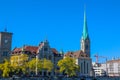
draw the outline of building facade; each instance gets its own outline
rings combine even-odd
[[[83,31],[81,39],[81,44],[80,42],[81,48],[81,50],[73,52],[70,51],[65,54],[64,57],[68,56],[71,57],[75,58],[76,60],[76,64],[80,65],[80,71],[79,76],[90,76],[92,72],[91,73],[92,69],[92,59],[90,57],[90,40],[88,32],[87,25],[86,13],[84,11],[84,20]]]
[[[24,46],[20,48],[14,48],[11,54],[12,59],[11,60],[12,65],[14,61],[15,62],[18,61],[18,64],[21,59],[19,58],[23,58],[19,56],[22,54],[27,54],[28,56],[28,61],[32,59],[33,58],[37,58],[42,59],[46,58],[47,60],[51,60],[51,61],[54,65],[54,69],[50,72],[49,72],[42,70],[41,72],[37,72],[40,73],[37,75],[44,76],[52,76],[59,75],[59,73],[57,73],[57,70],[59,70],[59,67],[57,65],[58,61],[63,58],[63,53],[58,52],[55,48],[51,48],[48,41],[46,40],[42,42],[38,45],[40,46]]]
[[[10,51],[11,53],[12,41],[12,33],[5,31],[4,32],[0,32],[0,62],[3,62],[5,58],[8,59],[9,57]]]
[[[57,65],[58,61],[62,59],[63,57],[63,53],[59,53],[55,48],[51,48],[49,44],[48,40],[44,40],[46,41],[41,42],[39,47],[38,50],[38,58],[40,59],[44,59],[45,58],[49,60],[51,60],[54,65],[54,69],[50,72],[47,72],[43,70],[41,74],[43,76],[47,75],[48,76],[60,75],[57,73],[57,70],[59,70],[59,67]]]
[[[107,75],[106,70],[106,63],[92,63],[93,69],[95,73],[95,76],[106,76]]]
[[[107,72],[108,76],[120,76],[120,59],[115,59],[117,60],[111,60],[107,61],[106,65],[107,63]]]

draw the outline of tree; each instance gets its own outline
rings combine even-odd
[[[0,69],[2,72],[2,76],[5,77],[9,77],[9,73],[12,71],[12,67],[11,67],[9,62],[6,60],[5,61],[5,62],[1,64],[0,65]]]
[[[31,71],[35,72],[36,66],[38,70],[38,71],[42,71],[43,69],[49,71],[51,71],[53,68],[53,64],[50,60],[44,59],[41,60],[37,58],[38,59],[34,58],[32,60],[28,62],[28,64],[30,71]],[[36,64],[37,61],[37,65]]]
[[[42,69],[42,62],[37,58],[38,59],[34,58],[32,60],[28,62],[28,66],[30,70],[31,71],[35,72],[36,66],[40,72]],[[37,61],[37,66],[36,64]]]
[[[50,60],[44,59],[42,60],[43,64],[43,69],[47,70],[49,73],[53,68],[53,64]]]
[[[70,57],[67,57],[63,59],[57,62],[59,63],[57,64],[60,68],[59,72],[60,70],[61,74],[63,72],[69,76],[75,76],[77,71],[79,71],[80,68],[78,64],[77,66],[75,59],[74,59]]]
[[[13,69],[12,68],[12,73],[21,74],[21,73],[26,74],[28,70],[27,71],[28,65],[27,66],[28,62],[28,55],[23,53],[19,54],[13,55],[10,57],[11,66]]]

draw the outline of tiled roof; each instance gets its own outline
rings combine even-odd
[[[30,51],[32,53],[37,53],[38,49],[38,47],[36,46],[25,46],[24,49],[26,51]]]
[[[24,51],[28,51],[28,52],[37,54],[39,49],[39,47],[40,47],[44,44],[40,44],[39,46],[24,46],[23,50],[24,48]],[[22,48],[16,48],[11,52],[14,53],[18,53],[22,51]],[[55,48],[51,48],[52,51],[55,56],[56,54],[57,56],[58,52]]]
[[[36,46],[24,46],[23,49],[24,51],[28,51],[32,53],[37,53],[38,49],[38,47]],[[22,48],[16,48],[11,52],[17,53],[22,51]]]
[[[54,48],[52,48],[52,51],[54,54],[58,54],[58,51]]]
[[[87,57],[89,56],[81,50],[79,51],[74,52],[74,55],[76,58]]]
[[[89,58],[88,55],[81,50],[74,52],[70,52],[70,51],[65,54],[65,56],[73,57],[78,58]]]
[[[110,60],[106,62],[108,63],[115,63],[120,62],[120,59],[116,59],[118,60]]]
[[[14,48],[13,52],[18,52],[22,50],[21,48]]]

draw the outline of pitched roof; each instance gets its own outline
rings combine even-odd
[[[70,51],[65,54],[65,56],[73,57],[78,58],[89,58],[89,56],[81,50],[74,52],[70,52]]]
[[[110,60],[106,62],[108,63],[116,63],[120,62],[120,59],[116,59],[118,60]]]
[[[54,54],[58,54],[58,52],[55,48],[51,48],[51,49]]]
[[[33,53],[37,54],[38,53],[39,47],[40,47],[44,44],[40,44],[40,46],[25,46],[23,47],[24,51],[30,51],[28,52]],[[22,48],[14,48],[12,52],[14,53],[18,53],[22,51]],[[55,56],[56,54],[57,56],[58,52],[55,48],[51,48],[52,51]]]
[[[28,51],[32,53],[37,53],[38,49],[38,47],[36,46],[25,46],[23,47],[24,51]],[[16,48],[11,52],[13,52],[17,53],[22,51],[22,48]]]
[[[24,49],[26,51],[30,51],[32,53],[37,53],[38,49],[38,47],[36,46],[25,46]]]
[[[15,48],[14,47],[13,52],[18,52],[22,50],[22,48]]]

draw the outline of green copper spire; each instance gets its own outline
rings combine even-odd
[[[85,40],[88,36],[87,24],[86,13],[84,10],[84,20],[83,29],[82,38]]]

